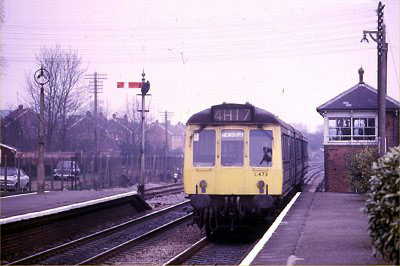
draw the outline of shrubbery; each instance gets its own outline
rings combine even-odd
[[[371,173],[371,168],[374,161],[376,161],[378,157],[378,153],[376,147],[366,147],[361,150],[357,152],[353,152],[345,158],[346,166],[348,173],[347,181],[350,185],[352,189],[355,193],[364,193],[368,191],[369,187],[369,181],[371,177],[372,171]]]
[[[372,239],[375,254],[380,253],[384,259],[398,265],[400,264],[399,254],[400,250],[400,205],[399,201],[400,197],[400,147],[390,149],[386,155],[379,159],[377,163],[373,163],[372,170],[372,176],[369,183],[370,187],[368,194],[365,211],[369,217],[369,232]]]

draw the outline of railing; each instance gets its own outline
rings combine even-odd
[[[140,156],[121,156],[117,157],[105,156],[99,156],[98,158],[90,157],[82,157],[77,160],[77,168],[75,169],[74,164],[70,164],[73,169],[64,169],[63,174],[56,174],[60,178],[55,179],[54,170],[59,160],[57,158],[45,159],[45,190],[65,190],[99,189],[117,187],[126,187],[138,184],[140,173]],[[147,183],[172,183],[174,174],[178,174],[178,179],[182,179],[183,160],[183,156],[150,155],[146,156],[145,179]],[[33,157],[23,157],[18,159],[16,165],[20,167],[29,177],[29,186],[26,192],[36,191],[37,186],[36,182],[37,162],[37,158]],[[14,194],[19,191],[6,191],[2,190],[2,195],[7,194]],[[70,171],[77,174],[70,176],[65,172]]]

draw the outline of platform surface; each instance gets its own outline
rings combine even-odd
[[[120,194],[130,192],[136,190],[136,188],[129,187],[127,188],[119,188],[103,190],[92,190],[70,191],[50,191],[40,195],[36,193],[28,194],[23,194],[16,196],[0,197],[0,218],[2,219],[16,216],[26,214],[44,211],[79,203],[83,203],[88,201],[95,200]]]
[[[368,219],[366,215],[362,213],[361,209],[365,204],[365,195],[337,193],[316,192],[303,192],[291,208],[281,223],[261,250],[250,264],[255,265],[323,265],[386,264],[382,259],[372,256],[371,244],[371,240],[368,234]]]

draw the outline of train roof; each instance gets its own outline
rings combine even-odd
[[[228,103],[224,103],[220,105],[215,105],[210,108],[204,110],[200,112],[196,113],[190,117],[186,124],[189,125],[219,125],[227,123],[238,124],[276,124],[280,125],[289,130],[294,131],[296,135],[300,135],[303,139],[302,133],[283,121],[273,114],[267,111],[260,108],[254,106],[249,103],[243,104]],[[251,119],[238,119],[238,121],[217,121],[214,117],[217,110],[251,110]],[[237,115],[240,116],[238,111]]]

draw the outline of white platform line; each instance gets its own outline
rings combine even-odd
[[[297,192],[295,196],[293,198],[276,219],[275,221],[270,227],[259,242],[257,243],[253,249],[244,259],[239,265],[244,266],[250,265],[255,258],[259,253],[264,246],[278,227],[281,222],[297,199],[300,196],[301,192]]]
[[[37,192],[29,192],[31,193],[26,193],[13,195],[0,197],[0,199],[11,198],[23,196],[37,194]],[[49,191],[43,191],[46,193],[51,192]]]
[[[45,210],[41,211],[35,212],[19,215],[9,217],[0,219],[0,225],[18,221],[23,220],[40,217],[43,216],[62,212],[70,210],[87,206],[96,204],[112,200],[125,197],[128,196],[135,195],[138,193],[135,191],[130,191],[132,192],[128,192],[111,196],[109,196],[97,199],[87,201],[59,207]]]

